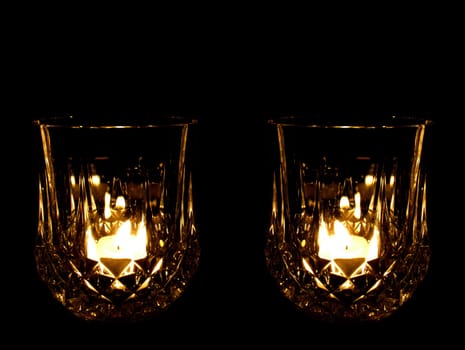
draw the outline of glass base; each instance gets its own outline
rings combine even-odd
[[[267,266],[283,295],[291,301],[297,308],[315,319],[327,322],[364,321],[374,321],[383,319],[389,316],[401,307],[412,295],[426,275],[430,259],[430,247],[426,245],[413,245],[401,255],[387,258],[380,258],[369,262],[353,261],[349,264],[344,261],[330,261],[316,257],[306,256],[298,246],[286,243],[279,243],[276,236],[270,235],[267,241],[265,251]]]
[[[188,244],[173,244],[166,252],[162,258],[144,259],[140,261],[132,261],[128,259],[108,259],[97,262],[86,259],[78,259],[58,253],[53,247],[41,246],[36,247],[36,259],[39,276],[51,291],[55,298],[77,317],[90,321],[137,321],[154,316],[166,310],[184,291],[189,281],[197,271],[200,254],[199,241],[193,238]]]

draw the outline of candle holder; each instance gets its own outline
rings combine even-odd
[[[135,321],[151,317],[167,309],[184,291],[197,270],[200,252],[197,228],[195,222],[191,139],[195,121],[175,117],[158,119],[152,123],[134,121],[102,122],[79,121],[71,117],[34,121],[42,151],[39,173],[38,210],[38,228],[34,249],[38,275],[58,301],[76,316],[89,321]]]
[[[381,320],[392,314],[408,301],[428,273],[431,251],[427,218],[427,144],[431,121],[394,117],[372,122],[364,120],[334,121],[287,117],[269,121],[270,135],[273,145],[271,158],[273,167],[272,206],[265,250],[267,267],[284,295],[300,310],[318,320],[332,322]]]

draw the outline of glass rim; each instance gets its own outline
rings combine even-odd
[[[432,125],[433,121],[428,118],[405,116],[398,116],[394,115],[390,116],[378,116],[374,115],[370,117],[360,116],[349,117],[320,116],[303,116],[289,115],[270,119],[266,122],[271,125],[282,126],[292,126],[314,128],[385,128],[408,127],[416,127]]]
[[[116,117],[108,116],[90,116],[87,118],[70,115],[53,117],[48,117],[32,120],[33,125],[51,128],[89,128],[87,129],[97,128],[101,129],[106,128],[110,129],[125,128],[153,128],[171,126],[183,126],[197,124],[198,119],[175,115],[163,116],[142,116],[144,117],[136,116],[132,117],[128,116],[114,116]]]

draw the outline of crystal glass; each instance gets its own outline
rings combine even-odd
[[[69,117],[35,121],[38,146],[43,150],[39,164],[38,227],[34,250],[38,275],[61,304],[78,317],[87,320],[126,320],[133,321],[147,318],[162,312],[181,296],[197,269],[200,253],[198,231],[195,223],[192,163],[192,135],[196,121],[176,117],[151,120],[85,121]]]
[[[427,168],[430,121],[410,118],[381,118],[377,120],[316,120],[309,118],[287,117],[269,121],[269,127],[273,175],[270,222],[265,249],[267,266],[282,292],[298,309],[319,320],[328,321],[361,321],[380,320],[389,316],[409,300],[428,272],[431,254],[427,215]]]

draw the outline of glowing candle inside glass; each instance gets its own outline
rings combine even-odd
[[[323,220],[321,221],[318,233],[318,244],[319,248],[318,253],[319,257],[330,261],[349,275],[354,271],[354,267],[358,267],[365,262],[378,258],[379,232],[377,228],[374,228],[372,236],[369,240],[365,237],[354,234],[346,227],[346,222],[335,219],[332,226],[332,232],[328,232],[328,224]],[[355,194],[355,208],[353,209],[352,218],[360,219],[360,195]],[[347,196],[342,196],[340,202],[341,209],[349,210],[349,202]]]
[[[362,258],[368,261],[378,258],[378,243],[375,234],[370,241],[363,237],[351,234],[349,232],[342,222],[335,220],[334,225],[334,233],[329,235],[325,221],[320,224],[318,240],[319,250],[318,254],[320,258],[329,260],[340,259]]]
[[[126,220],[120,227],[114,235],[101,237],[96,243],[94,239],[88,239],[87,250],[87,255],[89,259],[97,261],[101,258],[127,259],[136,260],[147,257],[146,247],[147,243],[147,238],[145,225],[141,222],[136,233],[131,233],[131,224],[130,220]]]
[[[87,257],[92,260],[102,263],[107,267],[111,266],[111,270],[120,272],[130,263],[136,260],[142,259],[147,256],[147,233],[145,224],[143,219],[136,223],[132,222],[130,218],[123,221],[110,222],[110,224],[117,227],[114,233],[104,236],[97,240],[93,238],[91,229],[88,229],[86,236]],[[117,198],[114,209],[110,209],[110,196],[108,192],[105,195],[105,206],[104,214],[105,220],[113,216],[113,211],[122,211],[125,207],[125,202],[122,196]]]

